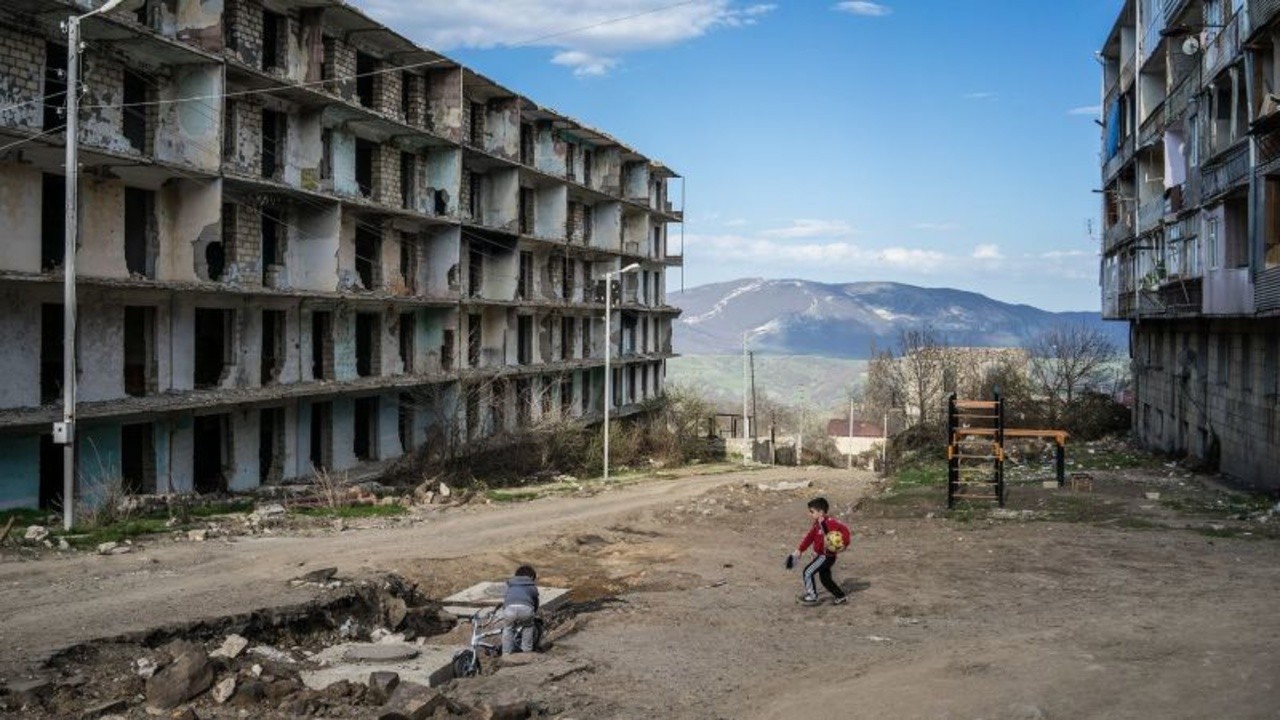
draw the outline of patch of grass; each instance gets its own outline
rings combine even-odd
[[[1074,523],[1086,523],[1111,521],[1125,517],[1122,503],[1108,500],[1100,496],[1091,494],[1055,494],[1048,497],[1044,507],[1045,519],[1050,521]]]
[[[10,518],[14,518],[14,529],[11,533],[31,525],[42,525],[46,523],[50,515],[49,511],[44,511],[25,508],[17,508],[8,510],[0,511],[0,528],[7,524]]]
[[[903,488],[923,486],[934,486],[945,485],[947,476],[947,466],[943,463],[930,463],[903,467],[896,473],[893,484],[895,488]]]
[[[1075,470],[1104,470],[1154,467],[1161,464],[1161,458],[1139,451],[1121,447],[1089,447],[1072,449],[1068,444],[1067,457],[1069,462],[1067,468],[1068,472]]]
[[[495,489],[487,490],[484,494],[486,498],[495,502],[503,503],[508,502],[521,502],[533,500],[542,496],[542,491],[537,488],[524,488],[522,489]]]
[[[1164,529],[1165,526],[1141,517],[1127,515],[1119,517],[1115,526],[1127,529],[1141,530]]]
[[[1190,528],[1193,532],[1212,538],[1236,538],[1248,540],[1256,540],[1265,538],[1251,531],[1238,528],[1205,526]]]
[[[205,518],[236,513],[244,513],[251,512],[255,506],[254,501],[245,499],[243,500],[231,500],[199,506],[194,506],[188,509],[187,513],[188,517]]]
[[[291,511],[300,516],[322,518],[343,518],[348,519],[378,517],[389,517],[401,515],[407,513],[408,509],[398,504],[391,505],[357,505],[333,507],[317,507],[297,508]]]
[[[1268,495],[1262,494],[1218,492],[1211,496],[1202,497],[1190,496],[1174,497],[1161,500],[1161,504],[1173,510],[1184,513],[1220,517],[1231,517],[1245,519],[1253,514],[1263,512],[1272,507],[1273,501]]]
[[[142,536],[167,533],[176,530],[185,529],[185,526],[177,527],[168,527],[168,517],[147,517],[126,520],[99,527],[87,528],[74,528],[69,532],[58,530],[50,534],[55,537],[63,537],[72,547],[88,548],[107,542],[120,542]]]

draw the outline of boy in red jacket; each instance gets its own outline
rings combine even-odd
[[[805,593],[800,599],[801,604],[816,605],[819,601],[814,580],[815,574],[833,597],[832,605],[840,605],[847,602],[846,593],[832,580],[831,571],[839,551],[850,546],[851,536],[848,527],[835,518],[828,516],[829,504],[825,498],[820,497],[809,501],[807,505],[813,524],[797,549],[787,559],[786,567],[790,569],[810,545],[817,556],[804,568],[803,577]],[[828,547],[827,535],[833,532],[837,533],[842,541],[838,547]]]

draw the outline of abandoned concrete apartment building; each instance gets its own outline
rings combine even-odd
[[[1225,474],[1260,485],[1280,488],[1280,185],[1280,0],[1130,0],[1125,3],[1099,55],[1104,74],[1102,180],[1104,211],[1101,272],[1103,316],[1129,322],[1136,434],[1154,449],[1215,461]]]
[[[665,270],[683,261],[668,249],[668,225],[683,219],[667,198],[672,172],[599,131],[587,128],[406,39],[337,0],[150,0],[140,9],[86,21],[81,110],[81,229],[78,267],[80,366],[78,450],[82,486],[97,472],[119,472],[134,492],[237,491],[311,474],[313,465],[338,471],[366,469],[430,443],[467,442],[548,418],[597,418],[607,401],[623,415],[662,392],[676,309],[667,304]],[[65,174],[62,105],[66,51],[58,22],[81,10],[62,0],[6,0],[0,7],[0,270],[0,337],[0,507],[51,505],[61,496],[62,448],[51,443],[51,423],[61,417]],[[634,263],[640,270],[621,275],[611,338],[604,338],[603,274]],[[605,342],[613,343],[613,398],[603,398]]]

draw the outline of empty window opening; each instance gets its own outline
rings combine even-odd
[[[469,386],[464,389],[465,397],[465,416],[466,438],[471,439],[478,437],[480,429],[480,388],[473,386]]]
[[[573,355],[573,350],[575,346],[574,335],[577,324],[575,318],[566,316],[561,318],[561,340],[560,344],[561,354],[561,360],[571,360]]]
[[[623,391],[622,385],[623,375],[620,369],[615,368],[611,370],[612,375],[611,398],[611,407],[618,407],[622,405]]]
[[[154,440],[154,426],[150,423],[121,425],[121,474],[125,492],[129,494],[152,494],[156,492],[156,458]]]
[[[527,427],[530,423],[533,403],[531,387],[531,381],[526,378],[516,379],[516,422],[518,427]]]
[[[238,135],[237,104],[235,100],[227,100],[224,105],[223,112],[223,126],[222,149],[223,158],[228,161],[234,160]]]
[[[594,210],[592,206],[585,205],[581,205],[580,208],[582,214],[581,216],[583,239],[584,242],[591,242],[593,235],[593,216]]]
[[[48,131],[65,126],[65,116],[67,80],[66,74],[67,66],[67,50],[65,46],[53,43],[46,43],[45,50],[46,54],[42,129]]]
[[[193,476],[196,493],[221,493],[227,491],[227,485],[225,471],[229,464],[229,420],[227,415],[197,416],[194,420]]]
[[[65,455],[64,446],[54,443],[52,436],[47,434],[40,437],[40,452],[38,506],[42,511],[60,507],[64,486],[64,465]]]
[[[416,293],[417,285],[417,264],[418,250],[415,236],[403,233],[400,236],[400,274],[404,288],[410,294]]]
[[[309,459],[313,468],[319,470],[328,470],[332,465],[332,404],[328,402],[318,402],[311,405],[310,430],[310,448]]]
[[[42,178],[41,241],[42,270],[47,271],[62,267],[65,258],[66,226],[66,178],[58,175],[43,174]]]
[[[41,404],[46,404],[58,401],[61,397],[63,390],[64,358],[64,306],[60,304],[42,304],[41,310],[40,379]]]
[[[475,368],[480,366],[482,329],[481,314],[468,314],[468,346],[467,351],[468,363],[468,367]]]
[[[485,132],[485,117],[486,109],[484,104],[474,102],[470,104],[471,112],[471,125],[469,129],[469,138],[472,145],[478,147],[482,146]]]
[[[517,293],[517,299],[521,299],[526,300],[531,299],[533,286],[533,253],[528,251],[523,251],[519,253],[518,264]]]
[[[204,389],[216,387],[221,383],[232,358],[232,327],[234,310],[203,308],[196,308],[194,328],[194,384],[197,389]]]
[[[367,108],[374,108],[374,74],[377,68],[377,61],[374,57],[357,51],[356,58],[356,92],[359,104]]]
[[[264,285],[274,285],[272,279],[284,265],[284,230],[282,221],[274,210],[264,210],[261,214],[261,245],[263,281]]]
[[[652,228],[652,241],[651,256],[655,258],[662,257],[661,245],[662,225],[658,225]]]
[[[575,279],[576,261],[566,257],[561,257],[561,299],[568,301],[572,300],[575,289]]]
[[[481,199],[483,188],[483,176],[477,173],[471,173],[468,177],[468,210],[470,218],[476,222],[483,222],[482,210],[483,205]]]
[[[583,150],[583,184],[590,186],[592,181],[592,166],[594,158],[593,152],[590,150]]]
[[[373,160],[375,144],[365,140],[357,139],[356,144],[355,170],[356,182],[360,194],[367,198],[372,196],[373,190]]]
[[[580,381],[582,400],[582,408],[584,413],[591,411],[592,395],[591,373],[584,372],[580,374]]]
[[[354,430],[353,452],[356,458],[362,461],[369,461],[378,459],[378,439],[379,397],[367,397],[355,399]]]
[[[451,329],[446,329],[443,333],[443,339],[441,347],[441,370],[445,372],[451,372],[454,365],[455,331]]]
[[[284,55],[285,18],[278,14],[268,11],[263,11],[263,36],[262,65],[264,69],[273,69],[281,66],[281,61]]]
[[[550,417],[553,409],[557,401],[558,397],[555,393],[555,384],[551,378],[542,378],[539,383],[540,387],[539,397],[540,401],[540,412],[542,417]]]
[[[284,442],[284,408],[264,408],[259,411],[259,437],[258,474],[260,483],[265,484],[279,482],[283,476]]]
[[[400,174],[402,202],[402,207],[408,209],[416,208],[416,167],[415,156],[409,153],[400,153]]]
[[[278,310],[262,310],[262,346],[260,355],[261,361],[261,385],[270,385],[278,382],[284,365],[285,357],[285,338],[286,316],[284,311]]]
[[[592,354],[592,340],[591,336],[592,330],[592,324],[590,318],[585,317],[581,319],[581,335],[582,351],[581,356],[585,359],[590,358]]]
[[[156,392],[155,308],[126,306],[124,310],[124,386],[126,394],[137,397],[149,395]]]
[[[355,239],[355,268],[365,290],[377,290],[381,285],[381,230],[363,225],[359,225],[356,230]]]
[[[648,397],[649,375],[649,371],[648,367],[642,367],[640,371],[641,387],[641,399]]]
[[[533,234],[535,225],[534,209],[536,204],[535,199],[535,191],[533,188],[521,187],[519,192],[518,201],[519,233],[526,235]]]
[[[264,109],[262,113],[262,123],[261,172],[263,177],[275,179],[284,166],[284,157],[285,117],[283,113]]]
[[[407,72],[401,72],[401,94],[400,101],[401,113],[407,122],[413,123],[414,118],[410,117],[413,104],[414,90],[418,77]]]
[[[638,367],[634,365],[628,368],[629,376],[627,386],[627,391],[628,402],[632,404],[636,403],[637,377],[637,373]]]
[[[1226,199],[1223,204],[1224,212],[1224,267],[1231,268],[1246,267],[1249,262],[1249,205],[1247,196],[1242,195]]]
[[[506,381],[501,379],[496,379],[492,385],[489,407],[490,413],[490,426],[495,433],[505,431],[507,418],[506,405],[508,397],[508,385]]]
[[[568,418],[572,416],[573,412],[573,384],[571,380],[566,378],[562,378],[558,381],[560,388],[560,409],[562,418]]]
[[[136,151],[145,154],[149,152],[148,143],[148,112],[151,107],[148,103],[148,79],[126,68],[123,79],[123,134]]]
[[[124,230],[126,267],[131,276],[153,278],[155,269],[155,251],[154,244],[155,236],[153,223],[154,213],[154,192],[135,188],[125,188],[125,226]]]
[[[414,357],[415,353],[416,314],[412,312],[400,313],[399,326],[399,352],[404,374],[412,374],[415,369]]]
[[[398,435],[402,452],[407,453],[415,449],[415,403],[412,395],[407,393],[401,393],[398,398]]]
[[[321,141],[322,149],[319,168],[319,176],[321,180],[333,180],[333,145],[332,130],[326,127],[321,134]],[[332,189],[332,184],[324,185],[324,189]]]
[[[520,130],[520,163],[527,165],[532,165],[534,158],[535,137],[533,125],[528,123],[522,123]]]
[[[311,374],[312,380],[328,380],[334,378],[334,349],[332,327],[332,314],[327,311],[316,311],[312,313],[311,336],[312,363]]]
[[[569,143],[566,147],[566,175],[568,180],[575,181],[577,176],[576,170],[577,154],[577,146]]]
[[[468,294],[472,297],[480,297],[483,286],[483,253],[473,244],[468,247]]]
[[[356,363],[357,375],[361,377],[367,377],[380,374],[380,315],[376,313],[356,313]]]
[[[533,347],[533,317],[528,315],[522,315],[517,317],[517,362],[521,365],[528,365],[532,363]]]

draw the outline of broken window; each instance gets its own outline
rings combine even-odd
[[[414,352],[416,329],[416,314],[412,312],[400,313],[399,326],[399,352],[404,374],[410,374],[414,372]]]
[[[283,169],[285,160],[283,142],[286,134],[285,115],[276,111],[264,109],[262,113],[262,125],[261,172],[263,177],[270,178],[276,178]]]
[[[67,50],[65,46],[53,43],[46,43],[43,117],[42,130],[49,131],[63,127],[65,123],[65,118],[67,79]]]
[[[263,284],[271,287],[275,284],[268,279],[272,274],[277,272],[285,265],[284,239],[283,224],[276,209],[264,209],[261,213],[261,244]]]
[[[374,75],[377,69],[377,60],[368,54],[356,52],[356,93],[359,104],[367,108],[375,108]]]
[[[322,180],[332,180],[333,176],[333,153],[332,130],[328,128],[324,128],[321,133],[321,138],[322,150],[319,168],[319,178]],[[332,189],[331,185],[326,185],[324,189]]]
[[[144,77],[126,68],[123,78],[123,135],[137,152],[144,154],[149,153],[148,140],[148,113],[151,107],[148,103],[148,91],[149,81]]]
[[[482,291],[483,283],[483,253],[474,244],[470,244],[468,250],[468,294],[472,297],[479,297]]]
[[[150,423],[121,425],[121,475],[124,491],[129,494],[151,494],[156,492],[156,460],[154,438],[154,426]]]
[[[572,359],[575,344],[574,339],[574,332],[577,326],[576,318],[563,316],[560,319],[560,360],[568,360]]]
[[[374,290],[381,287],[381,235],[380,230],[363,225],[359,225],[356,230],[355,241],[355,269],[364,289],[369,290]]]
[[[380,397],[355,398],[353,451],[356,458],[362,461],[370,461],[378,459],[378,435],[379,403]]]
[[[311,405],[309,441],[310,447],[309,459],[314,470],[327,471],[332,465],[332,402],[318,402]]]
[[[528,365],[532,363],[533,335],[533,320],[532,316],[526,315],[517,316],[517,363],[521,365]]]
[[[285,40],[286,34],[286,18],[276,13],[269,11],[263,11],[262,65],[265,70],[280,68],[286,52]]]
[[[473,368],[480,367],[482,327],[481,315],[473,313],[468,315],[468,346],[467,351],[468,363],[468,367]]]
[[[63,176],[44,174],[42,178],[41,233],[41,267],[45,272],[62,266],[65,259],[66,229],[66,180]]]
[[[368,199],[373,193],[373,161],[375,144],[362,139],[356,139],[356,146],[355,169],[356,183],[360,194]]]
[[[529,251],[523,251],[519,253],[518,264],[517,291],[516,289],[517,299],[527,300],[532,298],[533,282],[533,253]]]
[[[311,340],[312,360],[311,377],[315,380],[323,380],[334,379],[334,350],[332,328],[332,314],[328,311],[312,311]]]
[[[401,153],[400,173],[402,202],[402,208],[411,209],[416,208],[416,191],[415,156],[409,153]]]
[[[1228,198],[1223,202],[1224,214],[1224,266],[1228,268],[1246,267],[1249,262],[1248,244],[1249,224],[1248,197],[1243,195]]]
[[[268,484],[280,481],[283,476],[284,444],[284,408],[264,408],[259,411],[259,464],[258,471],[260,484]]]
[[[407,393],[401,393],[398,398],[398,435],[402,452],[407,453],[412,452],[416,444],[415,441],[416,409],[413,396]]]
[[[380,314],[376,313],[356,313],[356,365],[357,375],[361,377],[367,377],[381,374]]]
[[[157,391],[156,372],[155,327],[155,308],[127,306],[124,309],[124,369],[124,388],[127,395],[138,397],[149,395]]]
[[[286,317],[285,312],[280,310],[262,310],[262,346],[260,354],[261,362],[261,385],[270,385],[278,382],[285,360],[285,339]]]
[[[197,389],[213,388],[220,384],[224,374],[233,357],[232,341],[234,310],[207,308],[196,308],[194,330],[194,384]]]
[[[193,476],[196,493],[226,493],[227,485],[225,472],[230,464],[230,446],[229,417],[223,413],[218,415],[197,416],[194,421],[193,444]]]
[[[42,304],[41,310],[40,369],[40,385],[41,403],[46,404],[58,401],[63,392],[64,358],[64,306],[60,304]]]
[[[126,267],[131,276],[154,278],[154,191],[125,187],[125,224],[124,231]]]

